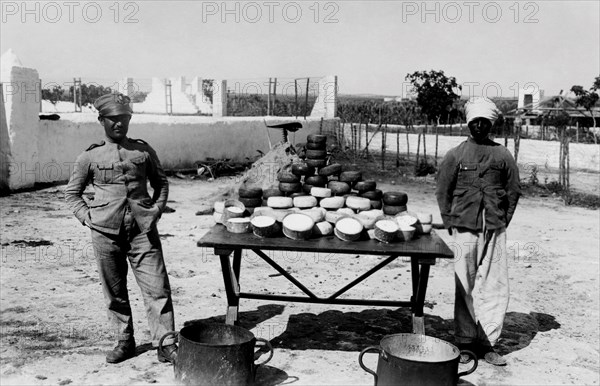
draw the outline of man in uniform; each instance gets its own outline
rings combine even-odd
[[[506,365],[506,360],[492,349],[501,333],[509,299],[508,270],[506,250],[506,230],[513,216],[521,193],[518,169],[513,157],[507,149],[487,137],[500,113],[493,102],[486,98],[473,98],[466,105],[467,122],[471,135],[467,140],[448,152],[439,168],[436,195],[444,225],[453,237],[457,250],[455,256],[455,340],[459,348],[471,350],[493,365]]]
[[[111,324],[118,336],[118,344],[106,357],[107,363],[118,363],[135,356],[134,328],[127,287],[128,259],[143,296],[149,324],[153,346],[157,346],[159,339],[166,333],[174,330],[174,317],[170,286],[162,254],[162,248],[156,224],[166,206],[168,194],[168,182],[155,151],[143,140],[127,138],[128,127],[132,114],[129,98],[120,94],[107,94],[97,99],[94,104],[99,114],[98,119],[105,132],[105,140],[91,146],[79,156],[65,192],[66,201],[80,222],[91,229],[92,242]],[[164,343],[167,358],[159,352],[158,359],[164,363],[176,354],[175,341],[166,339]],[[95,197],[90,203],[86,202],[81,195],[90,181],[95,189]],[[148,194],[147,180],[154,190],[152,197]]]

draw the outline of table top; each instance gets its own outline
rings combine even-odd
[[[209,247],[225,249],[249,249],[295,251],[350,254],[387,255],[396,255],[427,258],[440,258],[453,259],[453,253],[443,240],[433,231],[428,235],[418,235],[412,241],[402,242],[384,243],[364,237],[359,240],[351,242],[342,241],[333,235],[305,240],[293,240],[284,236],[269,238],[260,238],[252,233],[236,234],[228,232],[225,226],[217,224],[197,242],[197,247]]]

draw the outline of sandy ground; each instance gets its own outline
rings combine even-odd
[[[0,263],[0,306],[1,312],[0,381],[3,385],[132,384],[174,384],[173,367],[156,361],[156,351],[149,350],[149,337],[141,295],[130,272],[130,291],[140,355],[119,365],[105,364],[105,351],[115,346],[109,336],[100,285],[90,243],[90,232],[76,221],[64,202],[63,186],[0,198],[2,256]],[[463,378],[462,383],[479,385],[599,384],[599,254],[600,212],[565,206],[549,198],[523,198],[508,232],[509,264],[512,297],[499,347],[510,363],[502,369],[481,363],[474,373]],[[411,332],[410,313],[404,309],[294,304],[243,300],[240,308],[242,325],[274,344],[275,356],[259,372],[260,384],[328,384],[373,384],[373,377],[362,370],[357,363],[359,351],[391,333]],[[192,319],[222,318],[226,303],[219,262],[213,251],[196,247],[196,241],[214,225],[212,216],[197,216],[194,212],[206,208],[237,180],[223,177],[213,182],[171,179],[170,205],[176,212],[164,215],[159,225],[173,292],[177,330]],[[381,258],[366,256],[286,253],[272,257],[319,294],[331,293]],[[426,334],[452,341],[453,275],[452,262],[440,262],[432,268],[426,303]],[[409,263],[399,260],[348,293],[351,297],[403,298],[409,296]],[[295,294],[296,290],[258,257],[246,253],[242,263],[241,290]],[[380,182],[382,190],[400,189],[409,192],[411,210],[435,213],[434,221],[439,221],[431,183],[414,183],[397,186]],[[366,354],[365,363],[375,369],[377,355]],[[444,230],[439,235],[450,241]]]

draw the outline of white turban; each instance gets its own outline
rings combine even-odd
[[[465,108],[467,120],[467,124],[473,120],[481,117],[486,118],[491,121],[492,125],[496,121],[501,113],[497,107],[490,99],[483,97],[473,97],[465,104]]]

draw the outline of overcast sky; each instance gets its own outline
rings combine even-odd
[[[508,97],[515,95],[517,86],[535,83],[549,95],[577,84],[589,88],[600,71],[600,1],[484,1],[430,2],[412,1],[300,1],[292,2],[270,1],[242,2],[159,1],[35,2],[2,1],[1,50],[13,49],[25,66],[37,69],[43,81],[68,79],[74,77],[105,79],[167,77],[180,75],[210,78],[241,79],[277,77],[288,78],[337,74],[340,92],[402,95],[404,76],[413,71],[436,69],[456,77],[469,94]]]

